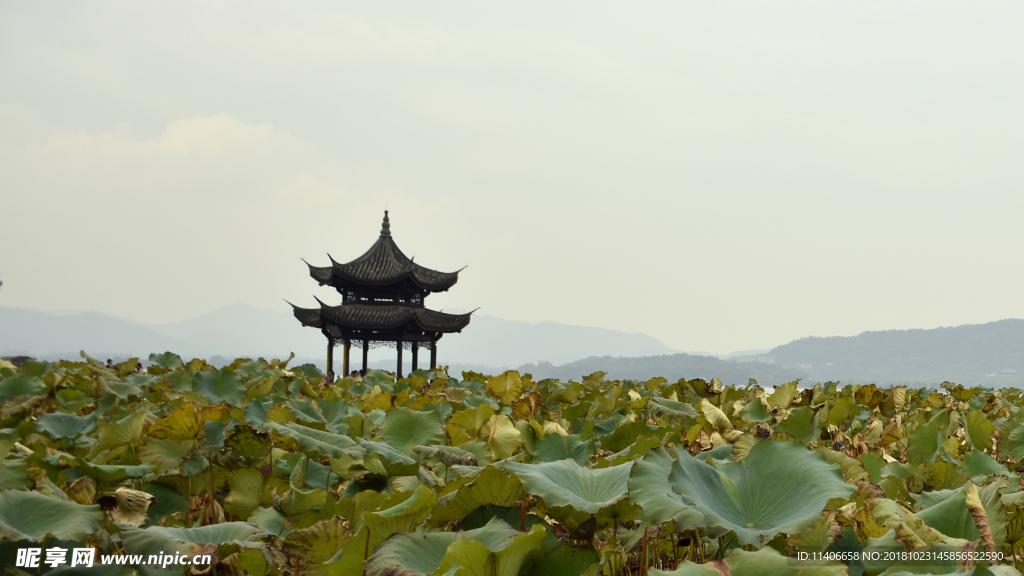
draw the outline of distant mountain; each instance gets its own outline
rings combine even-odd
[[[894,330],[867,332],[851,337],[815,337],[803,338],[775,348],[771,352],[776,364],[806,371],[814,381],[870,382],[890,384],[903,383],[935,385],[947,380],[967,385],[982,385],[995,387],[1024,386],[1024,320],[1009,319],[989,323],[923,330]]]
[[[227,357],[256,356],[286,358],[292,352],[301,357],[322,358],[326,356],[326,340],[319,331],[303,326],[289,313],[257,308],[241,303],[236,303],[203,315],[179,322],[149,326],[152,330],[173,338],[191,343],[196,346],[215,351],[216,355]]]
[[[213,353],[214,348],[209,348],[173,338],[132,322],[118,319],[96,312],[52,314],[17,308],[0,307],[0,355],[8,356],[21,354],[36,357],[55,357],[78,358],[81,349],[96,357],[148,357],[150,352],[173,350],[184,356],[203,356]]]
[[[678,354],[630,358],[602,357],[591,357],[558,366],[547,363],[520,366],[520,372],[533,374],[535,378],[557,378],[563,380],[575,379],[599,371],[605,371],[610,379],[623,379],[646,380],[656,376],[663,376],[670,380],[700,378],[709,380],[713,377],[719,378],[726,384],[747,385],[751,377],[764,386],[773,386],[808,377],[806,372],[770,364],[729,362],[712,356],[697,356],[680,353]]]
[[[255,308],[244,304],[234,304],[204,315],[174,323],[146,326],[94,312],[54,314],[21,309],[0,307],[0,355],[26,354],[41,357],[77,357],[79,351],[119,358],[134,356],[145,358],[152,352],[174,351],[182,356],[231,359],[244,356],[285,357],[294,351],[299,360],[324,364],[326,341],[318,331],[301,326],[290,313]],[[564,363],[594,355],[645,356],[675,352],[652,337],[599,328],[573,326],[549,322],[532,324],[479,315],[462,334],[448,334],[439,342],[439,363],[468,366],[478,369],[503,370],[531,362]],[[385,348],[371,350],[370,358],[373,365],[389,366],[395,351]]]
[[[632,334],[600,328],[566,325],[553,322],[530,323],[506,320],[492,316],[474,315],[470,326],[461,333],[445,335],[439,343],[439,358],[446,362],[503,367],[513,367],[528,363],[546,361],[555,364],[562,364],[595,355],[625,357],[671,354],[677,352],[656,339],[644,334]]]

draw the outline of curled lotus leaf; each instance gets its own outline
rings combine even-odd
[[[717,462],[713,467],[683,452],[675,462],[668,477],[668,483],[681,502],[691,506],[703,513],[709,526],[715,526],[734,531],[741,545],[762,546],[780,533],[793,534],[813,529],[829,499],[848,498],[856,490],[855,486],[846,483],[838,466],[828,464],[821,455],[808,450],[798,443],[766,440],[754,445],[745,459],[736,463]]]
[[[347,456],[361,457],[363,452],[355,441],[348,436],[317,430],[291,422],[280,424],[268,421],[263,424],[265,429],[284,437],[291,438],[302,451],[325,457],[340,458]]]
[[[696,409],[691,405],[686,403],[659,397],[652,397],[649,409],[652,411],[659,411],[664,415],[672,417],[686,417],[696,419],[700,415]]]
[[[103,513],[98,505],[82,505],[72,501],[49,497],[37,492],[14,490],[2,490],[0,494],[0,540],[8,539],[13,540],[25,539],[42,542],[48,534],[66,540],[81,540],[98,529],[103,518]]]
[[[253,524],[242,522],[225,522],[192,528],[153,526],[143,529],[122,529],[121,536],[126,553],[147,556],[180,552],[184,554],[212,554],[220,547],[226,544],[233,544],[241,548],[259,548],[264,546],[258,539],[266,534]],[[187,566],[181,567],[187,571]]]
[[[542,498],[548,506],[571,507],[580,512],[595,514],[603,508],[614,504],[626,496],[627,484],[632,464],[625,464],[599,469],[592,469],[581,466],[571,459],[553,462],[530,464],[507,462],[506,469],[516,474],[523,482],[528,492]]]

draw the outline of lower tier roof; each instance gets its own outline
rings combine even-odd
[[[440,312],[421,307],[398,304],[372,304],[348,303],[337,306],[330,306],[318,301],[321,305],[319,309],[300,308],[292,304],[294,316],[305,326],[323,328],[329,323],[353,329],[374,330],[393,330],[409,324],[414,324],[424,331],[447,333],[459,332],[469,324],[471,313],[457,315]]]

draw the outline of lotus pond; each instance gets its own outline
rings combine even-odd
[[[288,362],[241,359],[222,369],[167,353],[151,356],[148,374],[134,374],[136,358],[110,368],[83,354],[83,362],[0,364],[0,560],[12,574],[82,574],[427,575],[644,575],[1018,574],[1024,529],[1024,399],[1020,390],[970,389],[947,383],[941,389],[792,383],[767,391],[756,384],[724,387],[718,380],[610,381],[600,372],[572,382],[537,381],[513,371],[495,376],[422,371],[398,380],[382,371],[329,384],[313,365],[289,367]],[[101,555],[211,554],[213,566],[15,567],[15,553],[26,547],[94,548]],[[853,561],[796,561],[844,552]],[[928,562],[910,562],[895,551],[930,555]]]

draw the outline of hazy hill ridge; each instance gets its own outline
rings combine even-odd
[[[815,381],[832,380],[887,383],[914,382],[935,384],[947,380],[970,385],[1003,386],[1021,386],[1024,382],[1024,320],[1008,319],[989,323],[930,329],[872,331],[849,337],[807,337],[776,347],[771,352],[777,364],[807,371]]]
[[[255,308],[244,304],[234,304],[201,316],[174,323],[147,326],[95,312],[56,314],[0,306],[0,355],[23,354],[40,357],[60,355],[77,357],[79,349],[98,355],[124,357],[137,356],[145,358],[150,353],[171,350],[184,356],[233,358],[244,356],[285,357],[294,351],[299,359],[323,363],[326,352],[326,342],[319,332],[301,326],[290,313]],[[439,342],[439,361],[443,363],[491,367],[503,370],[527,363],[544,361],[561,364],[594,355],[645,356],[676,352],[650,336],[591,327],[572,326],[550,322],[531,324],[478,315],[463,333],[448,335]],[[394,356],[392,349],[371,350],[371,360],[380,359],[386,367]]]

